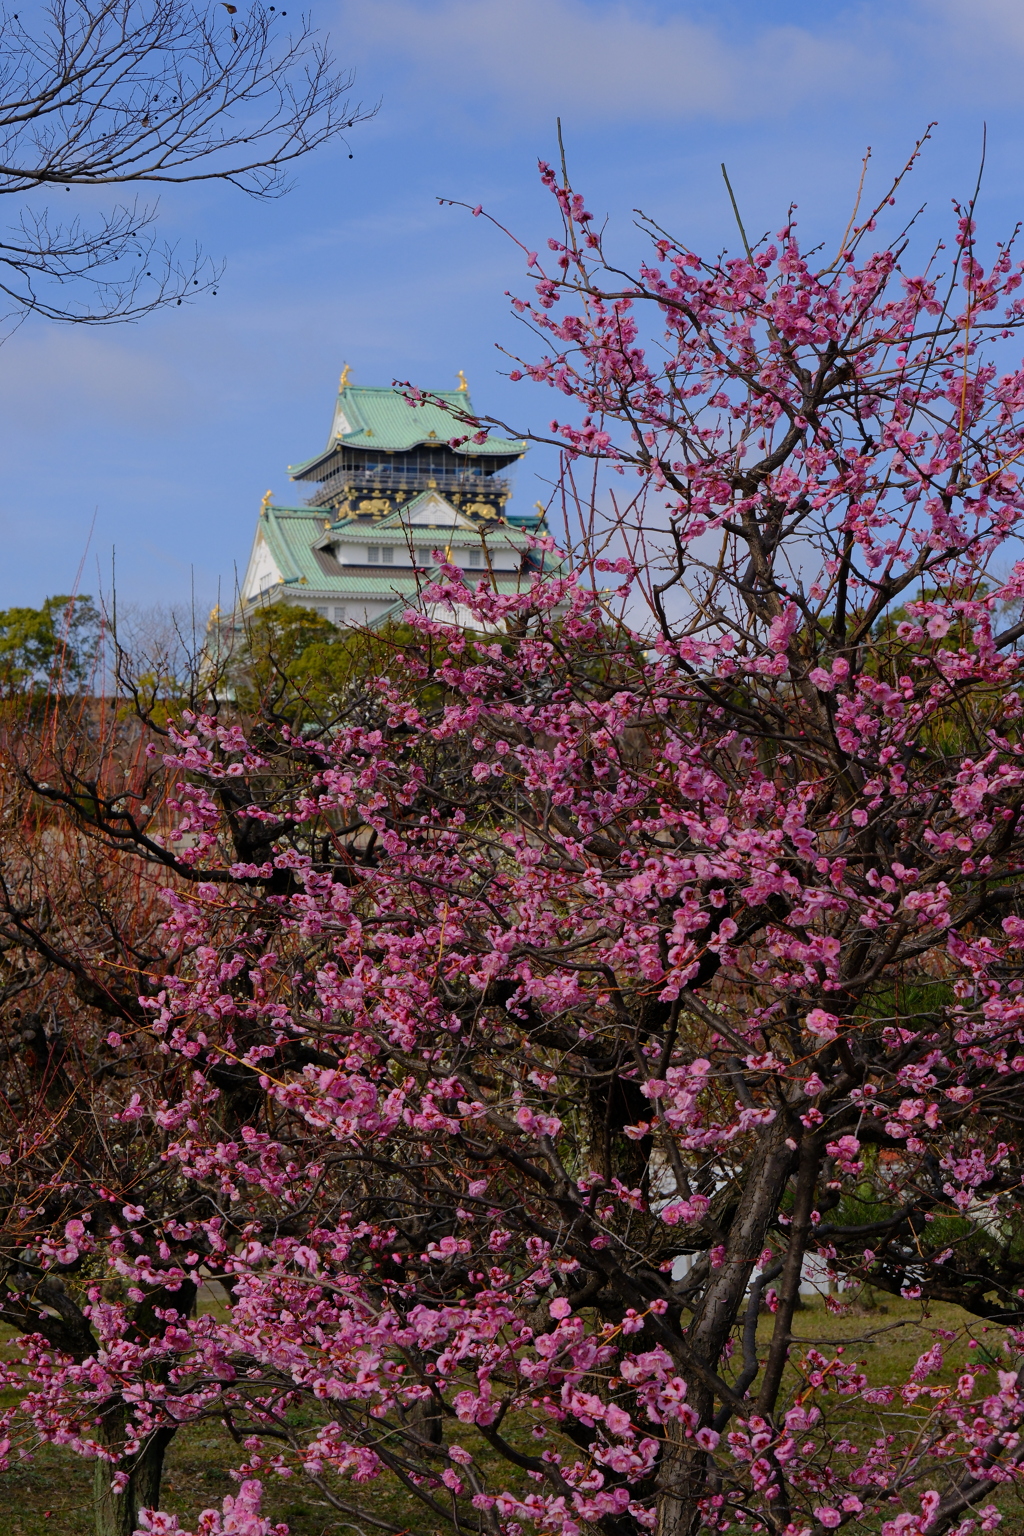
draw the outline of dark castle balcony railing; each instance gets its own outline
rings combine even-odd
[[[308,498],[305,504],[311,506],[328,506],[349,489],[357,493],[383,493],[392,495],[403,490],[412,494],[433,488],[443,491],[476,492],[491,500],[510,493],[510,481],[477,470],[457,471],[404,472],[398,469],[387,468],[374,472],[363,470],[337,472],[327,477],[314,496]]]

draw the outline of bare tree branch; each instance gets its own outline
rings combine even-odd
[[[37,26],[9,11],[0,13],[0,194],[26,195],[80,187],[221,180],[259,198],[277,197],[288,189],[287,167],[373,114],[349,100],[353,76],[338,68],[305,15],[290,32],[286,12],[257,3],[243,19],[232,6],[197,7],[178,0],[54,0]],[[0,293],[6,298],[8,328],[30,313],[74,323],[108,323],[132,319],[216,286],[222,269],[197,251],[185,257],[153,236],[157,205],[131,200],[117,205],[92,226],[58,217],[52,207],[28,209],[0,243]]]

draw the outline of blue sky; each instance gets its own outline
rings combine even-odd
[[[930,119],[939,123],[902,206],[926,204],[923,235],[946,224],[950,199],[970,194],[986,121],[989,153],[981,206],[982,237],[1001,239],[1024,213],[1024,7],[1016,0],[871,0],[861,4],[728,0],[712,5],[594,0],[312,0],[312,16],[357,75],[356,95],[381,108],[343,147],[309,158],[285,200],[258,205],[229,188],[181,189],[163,198],[163,232],[228,261],[219,294],[128,328],[85,330],[30,321],[0,349],[0,607],[70,590],[84,556],[83,590],[109,585],[113,549],[119,599],[148,606],[230,597],[236,567],[244,566],[262,492],[299,500],[285,469],[323,446],[341,364],[350,362],[354,382],[379,385],[407,376],[426,387],[453,387],[457,368],[466,370],[477,405],[523,426],[547,424],[553,408],[545,390],[505,380],[497,344],[517,344],[504,290],[526,287],[516,251],[486,222],[437,204],[438,195],[481,204],[535,248],[553,224],[535,162],[555,152],[555,117],[562,117],[572,176],[596,215],[607,215],[625,258],[636,250],[630,211],[638,206],[700,250],[736,240],[718,164],[726,160],[750,230],[776,229],[793,199],[807,239],[837,241],[850,211],[864,148],[872,146],[874,185],[899,164]],[[517,470],[516,501],[526,507],[542,495],[551,466],[535,453]]]

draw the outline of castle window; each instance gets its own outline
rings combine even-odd
[[[343,624],[346,619],[346,610],[344,606],[334,606],[332,615],[334,624]]]
[[[393,563],[394,550],[392,546],[368,546],[367,551],[367,563],[371,565],[389,565]]]
[[[479,568],[483,566],[483,552],[481,548],[472,548],[469,553],[469,566],[472,568]]]

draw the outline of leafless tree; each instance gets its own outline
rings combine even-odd
[[[99,215],[95,223],[64,217],[48,195],[65,189],[221,180],[263,199],[285,191],[290,164],[371,115],[350,101],[351,73],[337,70],[328,48],[304,15],[291,27],[285,11],[256,2],[243,18],[234,4],[193,5],[189,0],[53,0],[40,15],[0,10],[0,193],[28,197],[32,203],[0,240],[0,286],[8,328],[32,312],[54,320],[96,324],[134,319],[217,283],[219,269],[197,251],[187,259],[155,236],[156,203],[127,198]]]

